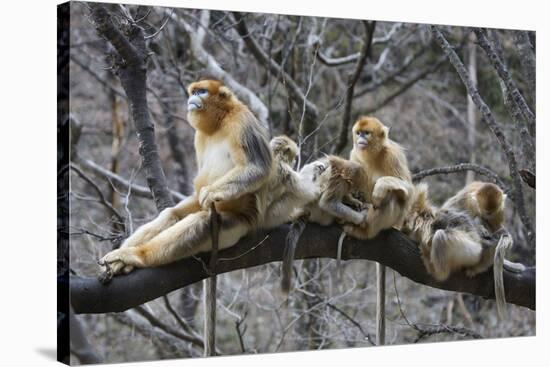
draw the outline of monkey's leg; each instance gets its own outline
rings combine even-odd
[[[360,226],[345,226],[344,229],[347,233],[356,238],[361,239],[370,239],[375,237],[381,230],[391,228],[396,225],[400,225],[403,220],[404,214],[402,206],[397,203],[397,200],[392,199],[385,205],[379,208],[369,207],[367,214],[366,222],[362,222]]]
[[[115,275],[122,272],[127,266],[142,267],[152,267],[167,264],[211,249],[212,242],[210,232],[210,212],[205,210],[196,213],[190,214],[183,219],[140,246],[121,248],[108,253],[100,262],[104,264],[108,264]],[[221,213],[221,225],[219,239],[219,248],[223,249],[233,245],[251,229],[247,223],[227,213]]]
[[[493,233],[486,233],[482,232],[481,238],[482,250],[481,258],[477,264],[464,270],[467,276],[472,277],[488,270],[495,263],[495,253],[502,237],[506,236],[508,240],[503,243],[511,245],[511,237],[507,230],[501,229]],[[486,228],[481,226],[477,222],[477,228]],[[501,248],[501,251],[507,251],[508,247],[504,248]]]
[[[471,267],[480,262],[482,254],[482,247],[479,243],[479,238],[475,238],[469,233],[464,231],[452,229],[443,230],[439,229],[434,234],[432,242],[431,255],[434,271],[433,276],[438,280],[442,281],[448,278],[451,272],[466,267]]]
[[[156,236],[163,231],[188,215],[200,210],[200,206],[197,197],[193,195],[185,199],[173,207],[164,209],[154,220],[141,226],[128,238],[124,242],[120,247],[128,247],[141,245]]]

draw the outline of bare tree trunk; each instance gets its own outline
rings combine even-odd
[[[110,171],[115,174],[119,174],[119,165],[120,153],[123,141],[124,133],[124,122],[122,118],[120,108],[121,102],[119,97],[113,89],[109,89],[109,99],[111,107],[112,136],[111,153],[111,160]],[[109,185],[111,206],[118,210],[120,207],[120,198],[118,193],[112,185]],[[112,222],[112,228],[114,233],[123,233],[125,227],[124,223]],[[111,72],[108,72],[108,77],[113,83],[115,78]]]
[[[146,93],[147,83],[147,58],[148,53],[142,27],[134,24],[126,37],[113,23],[110,15],[102,4],[90,3],[91,15],[98,33],[112,44],[117,53],[116,64],[116,71],[128,99],[131,115],[135,125],[138,139],[147,182],[158,210],[162,210],[173,205],[172,199],[167,186],[165,175],[163,170],[155,141],[154,126],[151,119]]]

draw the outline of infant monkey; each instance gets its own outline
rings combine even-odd
[[[299,171],[299,179],[302,186],[313,188],[313,200],[309,197],[307,203],[299,208],[293,216],[295,220],[287,237],[283,259],[282,276],[282,289],[284,293],[288,293],[290,289],[292,276],[292,266],[296,245],[305,226],[305,221],[313,222],[325,226],[331,225],[336,222],[341,224],[352,223],[359,226],[366,222],[367,214],[367,209],[364,199],[365,195],[361,191],[365,186],[366,177],[364,171],[360,165],[354,162],[346,160],[336,156],[329,156],[306,165]]]

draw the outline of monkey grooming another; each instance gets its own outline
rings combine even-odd
[[[495,290],[498,311],[502,318],[505,310],[504,288],[502,273],[504,268],[510,271],[517,272],[523,271],[525,267],[521,264],[514,263],[504,260],[504,253],[512,244],[511,236],[503,226],[505,195],[499,187],[490,183],[472,182],[444,203],[439,210],[429,202],[426,184],[420,184],[414,187],[411,210],[401,230],[420,244],[421,256],[428,273],[438,280],[443,281],[456,271],[463,271],[471,277],[486,271],[494,264]]]

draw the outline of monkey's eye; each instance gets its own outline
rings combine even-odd
[[[203,95],[208,93],[207,89],[202,88],[198,88],[193,91],[193,95]]]

